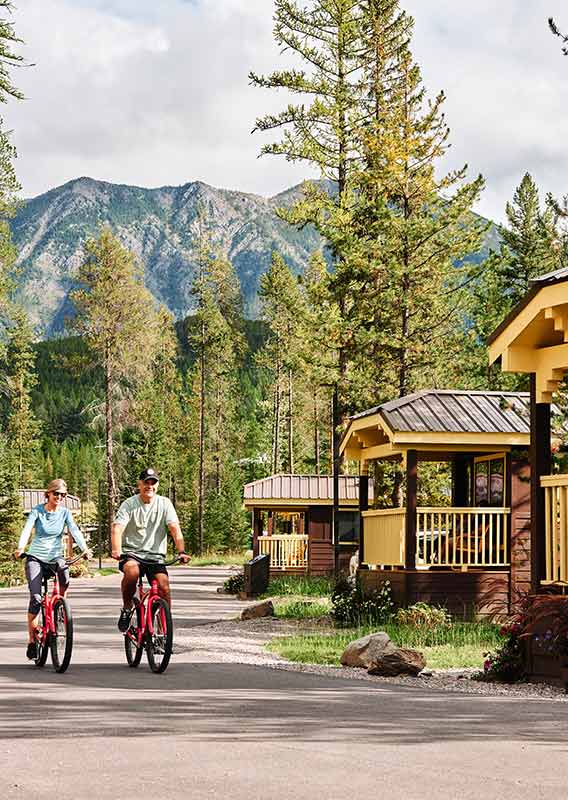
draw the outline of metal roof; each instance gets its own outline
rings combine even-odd
[[[310,501],[333,502],[333,475],[309,475],[277,474],[248,483],[244,488],[244,501],[257,500],[268,500],[297,501],[301,504],[309,505]],[[359,476],[351,476],[339,475],[339,500],[345,502],[349,501],[357,503],[359,496]],[[369,480],[369,499],[373,500],[373,493],[372,480]]]
[[[382,404],[353,416],[351,420],[359,419],[376,414],[381,416],[390,430],[397,432],[500,433],[530,433],[530,393],[444,390],[424,390],[408,396]]]
[[[45,489],[20,489],[18,492],[20,496],[24,512],[28,513],[37,505],[45,502]],[[72,511],[80,511],[81,507],[81,503],[79,497],[68,494],[65,499],[64,505]]]

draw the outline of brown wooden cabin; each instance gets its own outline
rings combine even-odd
[[[503,371],[525,373],[530,376],[530,450],[532,518],[530,527],[531,577],[531,588],[537,603],[541,594],[555,594],[558,598],[558,607],[564,604],[563,614],[568,613],[568,598],[562,598],[568,586],[568,474],[553,474],[551,447],[551,407],[553,396],[568,373],[568,269],[563,269],[535,278],[529,292],[491,336],[489,340],[489,363],[499,362]],[[563,658],[538,651],[534,642],[528,644],[528,671],[533,677],[560,680]]]
[[[359,477],[339,475],[339,506],[337,524],[337,543],[333,543],[333,476],[277,474],[246,484],[244,488],[244,505],[252,514],[253,549],[254,555],[266,553],[270,554],[271,573],[307,573],[313,575],[329,575],[338,570],[347,570],[350,558],[359,547]],[[372,500],[372,481],[369,490]]]
[[[527,588],[530,580],[529,545],[530,510],[529,471],[527,456],[530,434],[529,393],[438,390],[423,391],[378,406],[351,417],[339,448],[348,461],[358,461],[361,476],[368,474],[371,461],[399,461],[405,477],[405,498],[403,507],[362,509],[362,526],[360,540],[360,577],[369,589],[389,580],[395,600],[402,606],[420,601],[442,605],[460,616],[508,611],[513,594]],[[421,465],[433,461],[451,462],[451,479],[447,505],[436,507],[418,505]]]

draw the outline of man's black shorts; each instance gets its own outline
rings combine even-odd
[[[128,561],[137,561],[139,568],[141,577],[146,577],[149,583],[151,583],[155,576],[159,574],[169,575],[165,565],[158,563],[150,565],[146,563],[140,563],[136,559],[129,555],[122,555],[119,561],[118,566],[120,571],[124,572],[124,564]]]

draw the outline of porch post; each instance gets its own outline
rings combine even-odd
[[[369,492],[368,491],[369,484],[368,467],[368,462],[363,462],[361,465],[359,480],[359,565],[364,564],[364,522],[362,512],[367,511],[369,506],[368,499]]]
[[[551,414],[550,403],[536,403],[536,374],[532,373],[530,377],[530,405],[531,427],[530,450],[531,488],[531,586],[532,592],[538,592],[541,580],[545,578],[546,560],[545,525],[545,507],[544,494],[540,480],[542,476],[550,474],[552,465],[550,441],[551,425]]]
[[[465,456],[462,454],[456,454],[452,460],[452,506],[463,507],[468,505],[468,494],[469,494],[467,466],[469,456]]]
[[[416,517],[417,501],[417,450],[408,450],[406,454],[406,510],[405,533],[405,569],[413,571],[416,567],[416,543],[417,521]]]
[[[261,510],[257,508],[253,508],[252,522],[253,542],[253,556],[257,556],[259,551],[259,546],[258,539],[262,534],[262,514]]]

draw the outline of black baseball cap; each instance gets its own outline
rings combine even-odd
[[[158,474],[155,469],[150,467],[143,469],[139,476],[140,481],[152,480],[152,478],[155,482],[159,482],[159,478]]]

